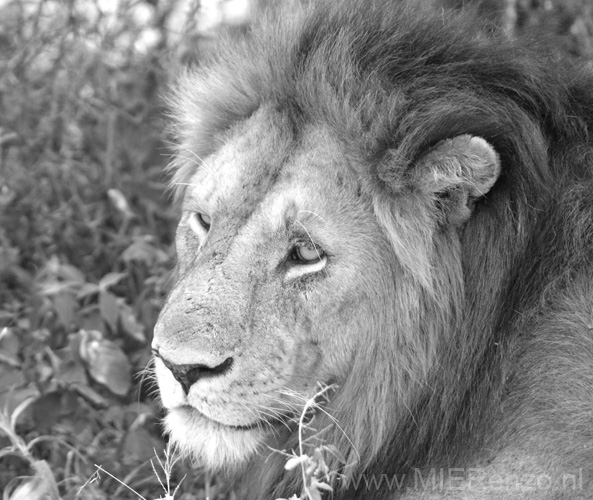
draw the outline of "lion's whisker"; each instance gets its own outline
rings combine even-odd
[[[191,158],[187,156],[183,155],[179,151],[177,154],[178,157],[183,158],[194,163],[199,166],[203,166],[209,174],[213,174],[213,170],[199,155],[189,148],[185,147],[184,150],[197,158],[195,159]]]
[[[300,212],[309,213],[315,216],[325,223],[327,222],[318,214],[312,211],[308,210],[300,210],[296,213],[302,213]]]

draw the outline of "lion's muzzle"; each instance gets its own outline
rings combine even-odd
[[[224,375],[230,371],[233,363],[233,358],[229,357],[221,363],[217,365],[210,366],[206,364],[176,364],[160,354],[159,348],[155,347],[152,352],[156,357],[160,358],[164,365],[169,369],[173,376],[181,385],[186,396],[187,396],[192,385],[199,380],[208,378],[212,378]]]

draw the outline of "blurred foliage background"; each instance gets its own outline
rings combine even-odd
[[[261,10],[288,0],[155,0],[0,0],[0,486],[6,499],[55,499],[160,498],[167,494],[157,476],[171,480],[172,490],[187,473],[174,498],[187,500],[233,498],[217,481],[180,462],[170,471],[163,454],[165,442],[158,423],[161,413],[154,396],[154,383],[144,370],[149,366],[151,332],[163,301],[174,260],[173,237],[177,214],[167,195],[165,169],[170,151],[166,129],[167,120],[162,98],[181,67],[197,63],[214,44],[219,29],[244,30]],[[432,0],[436,8],[457,9],[472,3],[484,18],[513,37],[523,32],[545,32],[570,57],[593,68],[593,1],[587,0]]]

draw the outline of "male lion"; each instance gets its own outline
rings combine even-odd
[[[415,2],[350,0],[317,3],[294,14],[267,18],[243,40],[227,41],[213,61],[185,75],[173,99],[178,145],[174,182],[183,207],[177,234],[178,263],[175,282],[154,334],[155,367],[171,439],[182,452],[233,478],[241,499],[272,499],[301,492],[301,470],[284,471],[285,452],[299,451],[298,416],[320,387],[327,392],[305,416],[301,444],[309,456],[322,444],[335,447],[324,459],[335,474],[329,499],[528,499],[593,498],[593,78],[544,53],[534,53],[497,35],[487,38],[470,17],[423,11]]]

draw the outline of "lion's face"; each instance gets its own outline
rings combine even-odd
[[[306,400],[318,390],[320,383],[340,386],[350,371],[357,352],[376,346],[372,339],[378,320],[373,311],[387,309],[382,303],[393,280],[392,253],[354,170],[326,129],[311,127],[295,139],[288,124],[275,111],[263,109],[241,125],[227,132],[216,151],[202,162],[187,151],[187,161],[201,163],[185,189],[181,220],[177,231],[178,279],[156,326],[153,347],[157,353],[155,365],[162,401],[168,412],[166,423],[173,440],[180,448],[214,469],[234,465],[245,460],[302,409]]]

